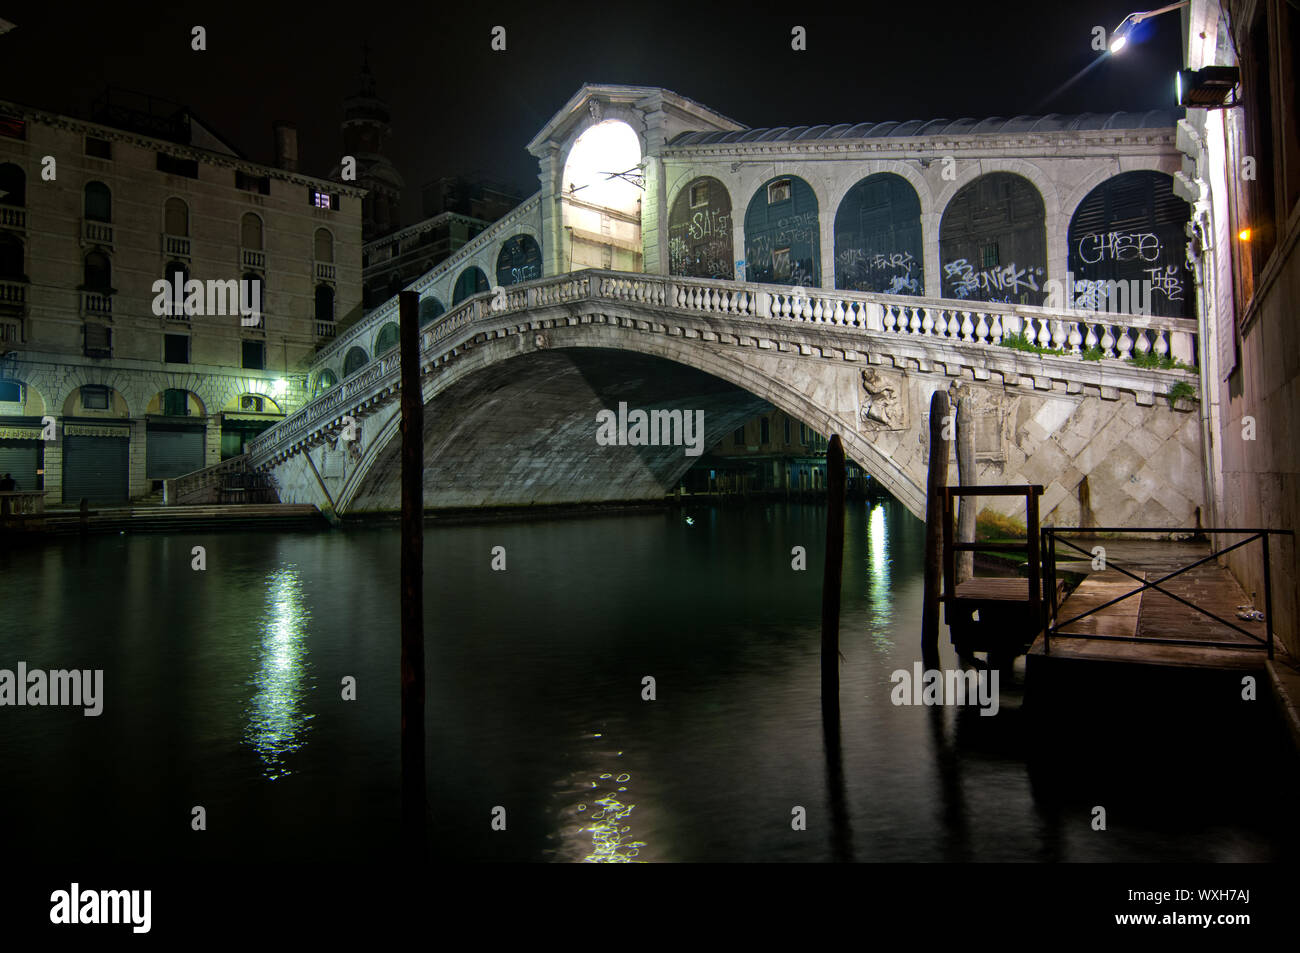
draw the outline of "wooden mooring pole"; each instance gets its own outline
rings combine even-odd
[[[955,407],[956,423],[956,443],[959,485],[963,487],[975,486],[978,481],[975,462],[973,409],[969,387],[962,387]],[[976,497],[963,496],[958,499],[957,538],[958,542],[969,543],[975,541],[977,504]],[[974,577],[974,553],[969,550],[956,553],[956,582],[959,584]]]
[[[929,422],[929,462],[926,506],[924,574],[921,643],[923,665],[927,670],[939,668],[938,640],[943,548],[943,492],[947,484],[950,443],[946,436],[951,427],[950,405],[946,391],[934,391],[931,399]]]
[[[418,314],[419,294],[404,290],[399,297],[401,393],[401,476],[402,482],[400,588],[401,652],[401,744],[402,842],[422,856],[425,842],[426,796],[425,716],[425,675],[422,594],[423,562],[423,410],[420,377]]]
[[[838,722],[839,658],[838,629],[840,612],[845,518],[845,484],[846,478],[845,457],[841,439],[838,434],[831,434],[826,453],[827,479],[827,526],[822,600],[821,667],[821,695],[824,714],[832,709]]]

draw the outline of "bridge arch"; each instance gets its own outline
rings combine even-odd
[[[332,369],[325,367],[313,376],[310,390],[311,398],[314,399],[339,384],[337,376]]]
[[[732,280],[735,274],[734,225],[731,196],[724,183],[713,176],[701,175],[692,179],[679,189],[671,205],[668,226],[669,273],[673,275]]]
[[[812,186],[798,175],[785,174],[769,178],[754,191],[746,210],[744,231],[745,239],[745,280],[750,282],[817,287],[821,286],[821,229],[818,198]]]
[[[488,282],[483,270],[476,265],[470,265],[462,270],[458,276],[453,290],[452,301],[453,307],[470,297],[489,290]]]
[[[516,479],[512,455],[502,449],[513,438],[536,443],[538,414],[550,414],[546,431],[556,450],[548,466],[550,488],[564,483],[574,502],[583,501],[582,493],[621,492],[635,485],[646,496],[669,491],[695,461],[679,448],[638,448],[616,467],[603,460],[594,472],[569,455],[595,454],[595,410],[616,408],[621,399],[632,407],[661,406],[674,399],[691,409],[706,401],[706,451],[755,415],[775,407],[821,434],[841,433],[848,455],[918,516],[924,514],[924,490],[908,471],[859,429],[855,416],[827,406],[781,375],[715,351],[694,347],[690,341],[665,335],[638,335],[613,348],[600,326],[582,325],[572,333],[590,342],[579,346],[531,348],[521,355],[518,340],[489,339],[423,383],[424,403],[444,402],[449,409],[426,413],[426,474],[437,486],[452,486],[459,495],[451,505],[491,505],[503,482]],[[401,414],[394,412],[367,427],[361,459],[333,495],[338,511],[390,508]],[[439,471],[473,475],[457,481],[439,479]],[[501,407],[528,407],[529,413],[502,416]],[[491,434],[493,450],[479,443]]]
[[[372,348],[372,354],[377,358],[398,345],[400,337],[399,324],[390,321],[385,323],[376,334]]]
[[[904,178],[892,172],[878,172],[857,181],[845,194],[839,204],[834,223],[835,289],[900,294],[925,295],[925,283],[921,201],[914,187]]]
[[[369,357],[363,348],[359,346],[354,346],[348,350],[344,360],[343,375],[345,379],[355,373],[363,367],[369,362]]]
[[[496,261],[496,282],[498,286],[507,286],[542,278],[542,256],[540,247],[534,236],[526,233],[519,233],[508,238],[501,244]]]
[[[1045,301],[1048,270],[1046,206],[1043,197],[1032,181],[1016,173],[997,171],[978,175],[959,189],[944,208],[939,235],[942,296],[948,298],[1040,305]]]
[[[1173,193],[1173,176],[1156,170],[1131,170],[1106,179],[1092,188],[1076,207],[1070,219],[1068,268],[1075,284],[1070,290],[1076,300],[1085,299],[1084,307],[1111,308],[1105,283],[1112,281],[1124,282],[1126,286],[1121,300],[1125,310],[1145,309],[1151,314],[1172,317],[1195,317],[1193,278],[1187,266],[1185,226],[1190,217],[1190,206]],[[1133,301],[1133,292],[1138,289],[1140,304]]]
[[[423,326],[437,319],[446,310],[441,300],[433,295],[427,295],[420,299],[419,310],[419,325]]]

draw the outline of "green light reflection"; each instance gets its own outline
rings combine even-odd
[[[286,757],[304,745],[307,723],[313,716],[304,712],[308,664],[305,640],[310,614],[305,606],[297,567],[290,565],[270,573],[266,581],[267,611],[262,624],[262,639],[259,649],[258,670],[251,683],[256,688],[246,713],[248,720],[243,741],[258,752],[265,765],[264,775],[272,780],[291,773],[285,766]]]

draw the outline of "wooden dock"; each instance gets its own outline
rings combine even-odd
[[[236,529],[304,529],[320,527],[323,518],[315,506],[302,504],[231,504],[227,505],[168,505],[100,506],[91,508],[86,519],[86,531],[93,533],[116,532],[165,532]],[[55,534],[78,533],[82,531],[81,515],[76,508],[48,508],[43,515],[42,525],[36,533]]]
[[[1261,644],[1157,591],[1149,589],[1063,626],[1063,633],[1051,638],[1049,656],[1043,634],[1039,634],[1030,649],[1028,657],[1118,662],[1182,667],[1263,669],[1268,657]],[[1161,584],[1167,590],[1247,630],[1261,640],[1267,636],[1263,622],[1237,620],[1237,607],[1250,601],[1225,567],[1208,564]],[[1061,604],[1057,618],[1063,622],[1140,588],[1140,584],[1114,569],[1089,575]],[[1141,571],[1134,573],[1149,582],[1164,573]],[[1111,640],[1133,638],[1152,639],[1148,642]],[[1235,643],[1231,646],[1190,643]],[[1064,637],[1065,633],[1084,637]]]

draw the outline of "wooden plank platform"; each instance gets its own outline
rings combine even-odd
[[[1057,616],[1065,633],[1113,637],[1230,642],[1241,647],[1113,641],[1100,638],[1069,638],[1058,635],[1051,639],[1051,655],[1045,653],[1044,636],[1040,633],[1029,650],[1029,663],[1036,667],[1049,660],[1092,661],[1191,668],[1260,670],[1264,667],[1268,656],[1261,644],[1152,588],[1075,622],[1069,620],[1112,599],[1139,589],[1140,584],[1114,569],[1089,575],[1060,606]],[[1165,589],[1237,625],[1264,640],[1267,634],[1263,622],[1247,622],[1236,618],[1237,607],[1250,601],[1225,567],[1210,562],[1161,584]],[[1158,579],[1178,566],[1167,562],[1160,569],[1134,573],[1148,581]]]
[[[1025,577],[985,577],[970,579],[955,586],[955,595],[957,600],[1000,601],[1011,601],[1028,603],[1030,595],[1029,589],[1030,581]]]

